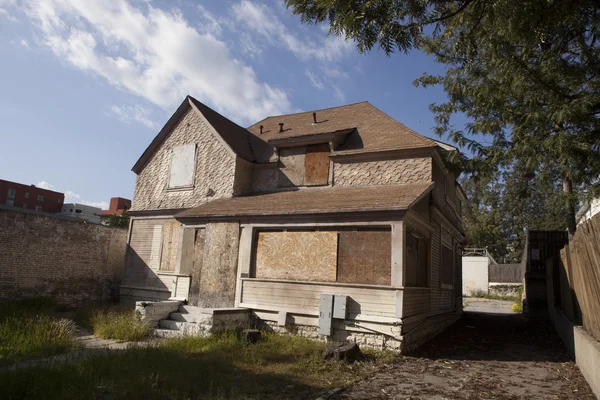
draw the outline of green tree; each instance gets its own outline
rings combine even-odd
[[[448,96],[447,102],[430,106],[437,121],[436,133],[447,136],[455,143],[470,150],[472,157],[456,159],[470,173],[477,175],[493,174],[500,165],[510,165],[518,160],[535,178],[544,176],[547,162],[560,173],[567,226],[571,235],[576,230],[574,185],[591,188],[590,194],[598,193],[600,170],[600,54],[598,39],[600,24],[600,8],[596,0],[525,0],[521,1],[501,0],[428,1],[408,0],[286,0],[286,4],[306,22],[315,23],[329,21],[330,32],[356,41],[359,50],[368,51],[378,44],[389,54],[395,50],[408,51],[415,47],[435,56],[436,61],[445,65],[446,74],[433,76],[425,74],[414,82],[421,86],[441,85]],[[470,122],[462,128],[453,127],[452,118],[456,113],[463,113]]]
[[[126,228],[130,227],[129,226],[129,222],[130,216],[125,213],[124,213],[120,215],[111,215],[107,218],[106,223],[107,226]]]
[[[498,262],[520,262],[524,248],[526,230],[563,230],[565,226],[565,212],[563,195],[560,190],[561,180],[559,171],[551,169],[550,165],[543,166],[543,174],[532,172],[516,161],[484,180],[480,178],[465,178],[461,183],[470,201],[464,213],[463,220],[468,247],[486,247]]]

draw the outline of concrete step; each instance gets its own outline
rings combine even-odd
[[[164,319],[166,320],[160,320],[159,323],[159,327],[165,329],[169,329],[173,330],[184,331],[192,329],[194,329],[196,325],[196,323],[192,322],[184,322],[180,321],[168,320]]]
[[[166,329],[160,329],[158,328],[153,330],[153,336],[163,338],[179,338],[184,337],[184,333],[180,331],[176,330]]]
[[[176,312],[174,313],[170,313],[169,318],[171,320],[181,322],[199,323],[206,324],[212,324],[212,315],[207,314],[185,313]]]
[[[206,315],[212,315],[213,313],[213,309],[199,307],[195,306],[185,305],[180,305],[179,308],[179,313],[183,314]]]

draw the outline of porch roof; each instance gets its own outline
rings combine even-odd
[[[256,216],[322,214],[379,211],[393,211],[406,210],[418,201],[433,188],[433,183],[413,184],[390,186],[348,187],[304,188],[296,190],[222,199],[218,199],[176,214],[175,218]]]

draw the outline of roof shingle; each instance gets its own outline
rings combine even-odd
[[[408,208],[429,191],[433,188],[433,183],[420,183],[416,184],[391,186],[310,188],[297,190],[215,200],[177,214],[176,218],[205,217],[231,217],[281,215],[297,215],[371,211],[385,211],[404,210]]]
[[[334,132],[356,127],[356,131],[350,134],[342,145],[335,152],[340,154],[431,147],[437,146],[435,141],[419,134],[389,116],[366,101],[364,102],[314,111],[316,112],[317,124],[313,123],[312,111],[286,115],[269,117],[248,127],[248,131],[265,141],[290,137]],[[283,123],[284,132],[279,133],[279,123]],[[261,124],[263,128],[263,134],[259,133]]]

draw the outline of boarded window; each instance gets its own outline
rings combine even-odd
[[[194,173],[195,167],[195,162],[196,144],[189,144],[180,146],[174,147],[172,151],[172,156],[169,183],[169,188],[184,188],[193,186]]]
[[[406,240],[406,255],[405,260],[406,264],[405,273],[405,286],[420,287],[428,287],[429,263],[429,241],[426,239],[414,233],[407,233]]]
[[[453,274],[454,257],[452,248],[442,245],[441,262],[441,284],[453,285],[454,278],[453,280],[454,272]]]
[[[305,177],[304,181],[306,186],[312,186],[327,185],[329,180],[329,147],[326,143],[321,145],[308,146],[304,160],[305,164]]]
[[[271,279],[331,282],[336,282],[336,269],[338,238],[337,232],[259,232],[257,240],[255,264],[255,274],[256,278]]]
[[[338,265],[338,282],[347,283],[361,283],[366,284],[391,285],[391,231],[340,231],[339,236]]]

